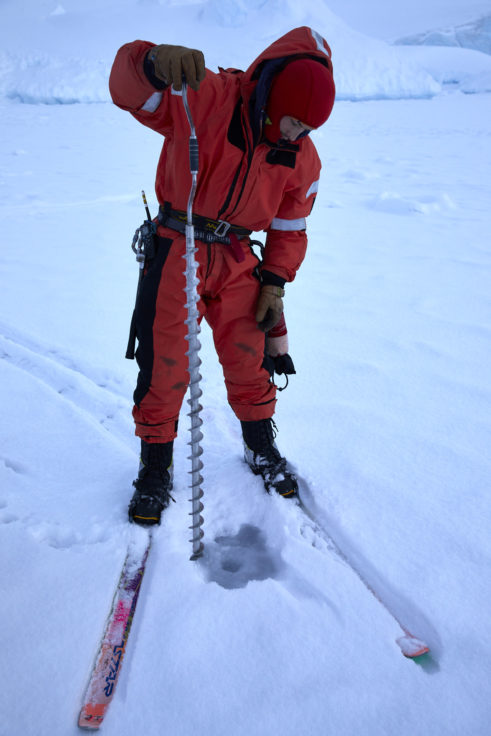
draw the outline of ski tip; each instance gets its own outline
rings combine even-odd
[[[430,648],[421,640],[406,632],[405,636],[401,637],[396,640],[404,656],[410,659],[416,659],[430,652]]]
[[[82,709],[79,716],[78,725],[81,728],[87,730],[97,730],[101,725],[107,708],[107,704],[85,704]]]

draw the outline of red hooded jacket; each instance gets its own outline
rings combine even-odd
[[[320,61],[332,71],[330,47],[319,34],[306,26],[291,31],[270,45],[250,66],[246,72],[220,68],[218,74],[208,70],[198,92],[188,89],[188,98],[199,144],[199,173],[194,205],[194,213],[213,219],[220,219],[251,230],[267,232],[265,256],[262,268],[287,281],[292,281],[304,257],[307,243],[305,219],[311,211],[316,195],[321,166],[315,147],[308,136],[285,146],[274,145],[263,139],[262,132],[266,101],[274,74],[295,58],[306,56]],[[131,113],[140,122],[163,135],[165,139],[156,174],[156,195],[160,204],[169,203],[173,209],[186,211],[191,182],[189,163],[189,127],[181,96],[171,88],[158,90],[159,82],[145,68],[145,57],[154,44],[143,40],[125,44],[118,52],[110,75],[110,90],[114,103]]]

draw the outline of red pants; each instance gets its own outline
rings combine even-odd
[[[166,442],[176,438],[179,413],[189,382],[185,319],[187,315],[185,290],[185,236],[159,226],[157,254],[150,264],[141,284],[136,311],[138,346],[136,357],[140,369],[135,393],[133,415],[136,425],[135,434],[149,442]],[[196,240],[200,299],[197,305],[201,319],[203,315],[212,329],[215,347],[224,373],[228,401],[239,420],[250,421],[272,417],[275,406],[275,388],[266,369],[262,367],[266,335],[258,329],[255,314],[260,285],[253,273],[257,260],[244,240],[245,261],[237,263],[229,246],[218,243],[207,244]],[[211,403],[215,397],[204,397]]]

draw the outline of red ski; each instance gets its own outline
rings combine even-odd
[[[81,728],[93,730],[99,729],[114,694],[139,594],[151,543],[151,534],[147,532],[143,546],[130,543],[103,636],[85,695],[78,722]]]
[[[346,553],[324,523],[319,519],[319,515],[313,511],[314,505],[307,487],[305,483],[301,483],[297,499],[297,505],[308,518],[314,523],[321,534],[328,542],[333,551],[352,571],[359,579],[365,587],[387,612],[398,625],[403,633],[396,641],[405,657],[415,659],[429,653],[430,649],[426,642],[412,634],[398,616],[394,609],[366,574],[353,556]]]

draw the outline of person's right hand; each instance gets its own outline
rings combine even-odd
[[[148,57],[153,63],[156,76],[167,84],[172,85],[176,91],[181,91],[183,76],[191,89],[197,91],[206,74],[204,56],[201,51],[180,46],[168,45],[155,45],[148,53]]]

